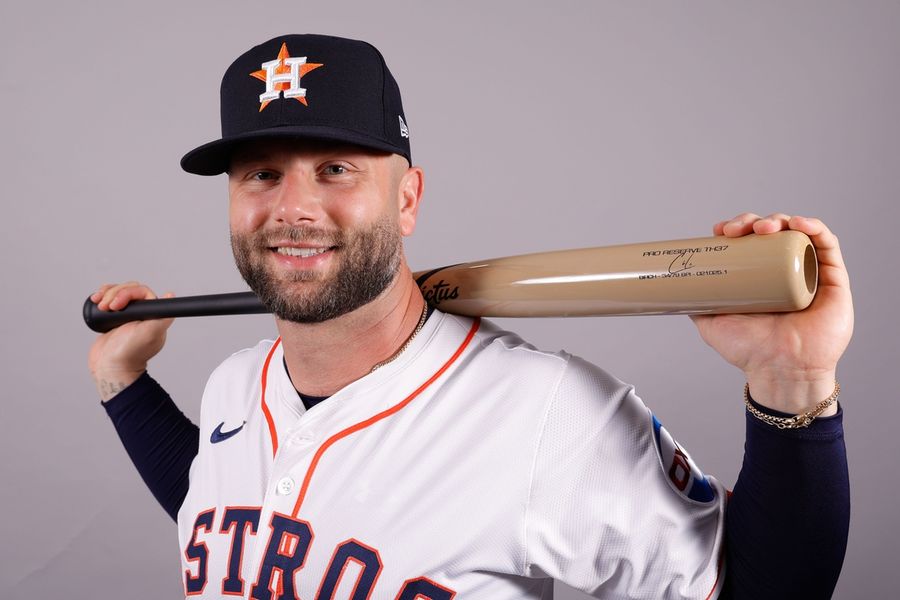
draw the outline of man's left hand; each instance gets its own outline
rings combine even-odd
[[[793,414],[805,413],[833,392],[836,366],[851,338],[853,327],[853,308],[848,276],[836,236],[819,219],[787,215],[779,213],[762,218],[752,213],[745,213],[714,225],[714,234],[733,238],[751,234],[765,235],[788,229],[800,231],[809,236],[816,250],[818,262],[818,288],[813,301],[805,310],[785,313],[724,315],[700,315],[692,317],[703,339],[726,360],[744,372],[754,400],[771,409]],[[832,405],[822,416],[836,413],[836,405]]]

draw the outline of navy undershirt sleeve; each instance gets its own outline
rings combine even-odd
[[[746,411],[746,438],[743,465],[726,509],[725,552],[726,575],[721,599],[798,599],[811,600],[831,598],[842,566],[848,538],[850,507],[848,467],[842,427],[843,413],[840,407],[837,415],[814,420],[807,428],[782,430],[761,421]],[[766,409],[754,403],[755,407],[776,416],[791,416]]]
[[[816,419],[807,429],[778,430],[747,413],[744,463],[726,509],[725,576],[721,600],[799,598],[809,599],[830,598],[842,566],[849,526],[849,482],[842,424],[843,413],[841,409],[836,416]],[[174,520],[187,493],[189,468],[199,449],[199,429],[180,411],[159,384],[146,374],[104,405],[128,453],[151,492]],[[307,408],[323,398],[305,397]],[[759,409],[777,416],[784,416],[756,405]]]
[[[135,467],[153,495],[171,518],[177,521],[177,514],[187,494],[189,486],[189,469],[199,450],[199,429],[177,407],[169,395],[146,371],[140,378],[107,402],[102,403]],[[299,394],[307,409],[328,398]]]
[[[145,372],[141,377],[113,398],[103,404],[129,456],[146,484],[157,500],[173,520],[177,520],[177,513],[188,491],[190,466],[199,449],[199,429],[179,410],[166,391],[151,377]]]

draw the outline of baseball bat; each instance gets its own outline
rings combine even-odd
[[[470,262],[413,274],[427,302],[446,312],[471,316],[504,317],[541,317],[778,312],[801,310],[810,304],[816,291],[818,270],[815,250],[807,235],[794,230],[770,234],[728,238],[721,236],[536,253]],[[268,312],[252,292],[134,301],[121,311],[101,311],[88,298],[82,310],[86,324],[95,331],[104,332],[132,320],[186,316],[203,316]]]

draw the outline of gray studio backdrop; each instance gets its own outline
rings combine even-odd
[[[225,66],[250,45],[286,32],[322,32],[370,40],[382,49],[403,90],[415,161],[426,169],[427,190],[418,229],[406,247],[413,269],[522,252],[706,235],[714,222],[745,210],[820,215],[841,237],[854,288],[858,327],[840,368],[853,489],[852,531],[837,598],[891,598],[898,587],[898,492],[896,267],[900,160],[900,4],[893,2],[764,2],[550,3],[292,2],[5,3],[0,10],[0,110],[3,219],[2,377],[5,389],[0,432],[0,594],[5,598],[176,598],[182,591],[176,530],[135,474],[97,400],[85,366],[92,335],[80,322],[81,301],[98,283],[136,278],[181,295],[245,289],[232,266],[227,239],[225,180],[182,174],[177,162],[183,152],[218,135],[218,83]],[[503,321],[541,346],[578,353],[629,380],[706,471],[733,485],[743,452],[742,377],[704,346],[686,317]],[[195,420],[205,377],[223,357],[275,332],[269,318],[257,316],[179,321],[151,371]],[[559,599],[583,597],[560,585]]]

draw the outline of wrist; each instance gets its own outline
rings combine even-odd
[[[836,381],[835,371],[818,371],[818,372],[747,374],[749,392],[754,401],[771,410],[792,414],[802,414],[812,409],[819,403],[833,393]],[[827,408],[820,416],[829,416],[837,413],[836,404]]]
[[[91,372],[100,397],[101,401],[106,402],[114,397],[133,383],[147,370],[145,369],[105,369]]]

